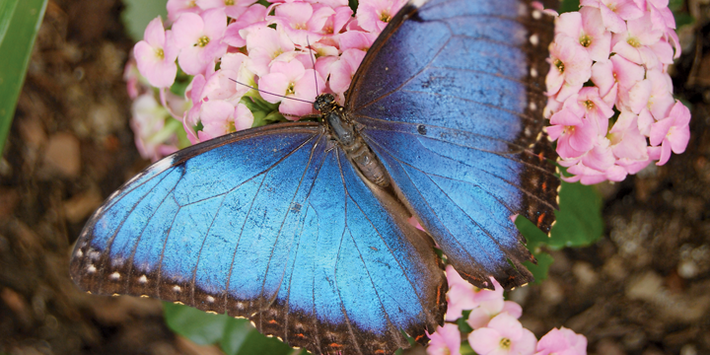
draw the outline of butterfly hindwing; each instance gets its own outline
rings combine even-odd
[[[526,260],[533,260],[510,217],[521,213],[547,232],[553,220],[559,181],[549,160],[556,158],[549,142],[541,132],[543,123],[542,114],[547,98],[544,93],[544,78],[548,67],[546,49],[552,35],[552,20],[532,8],[528,2],[513,0],[431,0],[418,7],[412,1],[398,16],[406,17],[401,21],[393,21],[372,47],[345,98],[352,116],[361,127],[361,134],[385,166],[401,198],[418,218],[460,273],[478,286],[487,286],[488,277],[493,276],[505,287],[509,288],[529,282],[533,276],[520,264]]]
[[[340,149],[332,143],[318,123],[302,123],[293,125],[271,126],[226,136],[183,150],[153,165],[125,185],[95,213],[78,239],[71,263],[72,278],[84,289],[97,294],[144,295],[194,306],[203,310],[250,318],[261,332],[278,336],[291,345],[306,348],[316,354],[344,351],[367,354],[383,350],[390,352],[408,345],[402,331],[423,342],[425,330],[433,331],[443,318],[446,288],[443,274],[430,239],[407,223],[405,207],[362,178]]]

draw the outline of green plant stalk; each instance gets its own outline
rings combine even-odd
[[[23,85],[28,64],[39,28],[43,19],[47,4],[47,0],[0,0],[0,129],[0,152],[4,147],[15,111],[18,98]]]

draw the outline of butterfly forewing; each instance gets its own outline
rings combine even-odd
[[[553,221],[559,180],[551,163],[555,156],[548,140],[541,133],[543,121],[542,112],[547,99],[544,93],[544,78],[548,67],[546,49],[552,35],[552,20],[523,1],[451,0],[430,0],[418,8],[412,4],[399,14],[407,19],[388,28],[373,46],[356,76],[346,98],[346,105],[355,121],[362,125],[361,134],[382,162],[392,178],[398,194],[442,248],[449,260],[465,278],[479,286],[491,287],[487,280],[493,275],[506,289],[531,281],[532,276],[520,263],[532,259],[510,217],[520,214],[530,219],[546,232]]]
[[[250,318],[261,332],[278,336],[292,346],[305,347],[316,354],[391,352],[408,344],[402,331],[424,342],[426,330],[433,331],[443,318],[446,286],[444,276],[430,240],[408,223],[405,207],[370,183],[348,162],[344,152],[329,140],[321,124],[303,124],[273,126],[226,136],[180,152],[156,164],[125,185],[90,220],[77,243],[71,264],[72,278],[91,293],[143,295],[186,304],[208,311]]]

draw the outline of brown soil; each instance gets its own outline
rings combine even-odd
[[[119,19],[121,4],[119,0],[51,0],[36,45],[9,138],[0,165],[0,353],[19,354],[201,354],[215,352],[214,348],[197,346],[172,334],[163,322],[160,302],[126,297],[111,298],[86,295],[75,288],[67,275],[70,249],[90,213],[123,182],[149,164],[138,156],[128,124],[130,104],[122,77],[123,67],[132,44],[125,35]],[[589,337],[589,354],[710,354],[710,28],[707,1],[689,0],[689,7],[699,19],[696,27],[681,35],[688,43],[673,75],[677,94],[692,106],[691,140],[686,153],[672,158],[666,166],[650,168],[624,182],[600,187],[605,199],[604,213],[606,228],[603,238],[591,247],[555,252],[550,278],[541,284],[512,292],[511,297],[525,306],[522,322],[539,336],[551,328],[563,325]]]

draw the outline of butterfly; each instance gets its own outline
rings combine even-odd
[[[71,260],[71,277],[80,287],[95,294],[148,296],[189,305],[209,312],[249,318],[260,331],[317,354],[384,354],[409,346],[405,334],[423,344],[442,321],[446,310],[446,279],[435,244],[463,277],[477,286],[491,288],[491,276],[507,289],[530,282],[533,276],[521,263],[534,260],[511,218],[521,214],[547,233],[554,220],[558,182],[552,162],[556,155],[542,132],[547,45],[552,37],[551,21],[523,0],[411,0],[396,14],[369,50],[355,76],[341,107],[328,94],[317,97],[314,106],[321,111],[320,121],[277,124],[237,132],[179,151],[152,165],[122,186],[90,218],[78,239]],[[411,215],[429,232],[425,234],[407,222]]]

